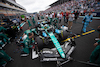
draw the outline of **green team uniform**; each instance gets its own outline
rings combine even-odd
[[[32,18],[32,21],[35,26],[35,21],[33,16]]]
[[[43,15],[42,17],[41,15],[41,19],[44,19]]]
[[[5,42],[9,43],[11,41],[8,40],[9,38],[1,32],[7,30],[3,27],[0,27],[0,39],[4,41],[5,38]]]
[[[24,32],[27,36],[27,38],[23,41],[24,45],[23,51],[28,54],[29,54],[29,48],[33,46],[29,46],[30,44],[34,42],[34,40],[33,39],[29,39],[28,34],[33,32],[31,30],[27,30]]]
[[[53,21],[54,22],[53,25],[57,27],[55,28],[58,28],[58,22],[59,22],[58,18],[54,18]]]
[[[50,25],[52,22],[52,18],[48,17],[49,21],[50,19]]]
[[[5,30],[7,29],[3,27],[0,27],[0,31]]]
[[[29,39],[29,37],[28,37],[23,41],[24,45],[23,51],[28,54],[29,54],[29,48],[33,46],[29,46],[30,44],[34,42],[34,40],[33,39]]]
[[[0,65],[2,65],[8,62],[4,61],[5,60],[10,61],[11,57],[9,57],[1,48],[0,51]]]
[[[0,65],[2,65],[6,63],[7,62],[3,60],[5,60],[10,61],[11,57],[9,57],[2,49],[2,45],[5,43],[1,42],[0,43]],[[7,42],[11,42],[7,39],[9,39],[7,36],[2,33],[0,33],[0,39],[4,39],[2,38],[6,39]],[[2,32],[3,30],[7,30],[3,27],[0,27],[0,32]]]
[[[2,49],[2,47],[3,43],[1,41],[0,43],[0,65],[2,65],[6,63],[8,63],[4,60],[10,61],[11,59],[12,58],[8,56]]]
[[[29,20],[27,20],[27,21],[29,25],[30,28],[32,26]]]
[[[36,34],[38,34],[35,28],[30,30]]]
[[[32,32],[31,30],[26,30],[24,33],[28,36],[29,33],[33,33]]]
[[[98,43],[98,44],[92,53],[90,57],[90,62],[93,63],[100,64],[100,40],[96,42]]]

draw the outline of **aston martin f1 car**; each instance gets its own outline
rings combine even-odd
[[[53,43],[55,47],[55,48],[50,49],[48,48],[44,48],[44,49],[40,51],[40,60],[41,62],[48,61],[58,61],[56,62],[65,61],[63,63],[67,61],[67,62],[70,61],[71,58],[70,57],[71,54],[75,48],[76,45],[74,39],[69,40],[69,42],[65,42],[62,46],[60,43],[60,42],[55,35],[55,33],[59,35],[61,34],[64,35],[60,32],[64,30],[54,29],[52,29],[51,27],[51,30],[49,26],[44,24],[45,25],[41,24],[42,28],[44,28],[44,30],[46,34],[51,40]],[[42,43],[41,43],[39,39],[40,38],[36,39],[38,46],[39,47],[40,47]],[[66,32],[66,36],[63,36],[67,38],[68,36],[68,32]],[[60,66],[58,63],[57,66]],[[59,34],[58,32],[59,30]],[[62,66],[62,63],[61,64]]]
[[[37,30],[38,35],[37,33],[38,36],[36,37],[38,45],[49,44],[49,42],[52,42],[52,40],[49,35],[50,35],[49,32],[53,32],[51,33],[55,35],[53,36],[55,36],[58,41],[59,39],[59,41],[67,38],[67,33],[68,35],[67,31],[63,30],[65,29],[59,28],[61,29],[55,28],[54,27],[54,26],[49,24],[48,22],[43,20],[39,20],[38,22],[38,26],[36,30]],[[36,31],[32,31],[35,33]]]
[[[46,44],[46,45],[50,43],[51,41],[52,43],[52,40],[49,35],[50,35],[49,32],[53,32],[51,33],[55,35],[54,36],[58,39],[57,40],[61,41],[59,40],[67,38],[67,33],[64,29],[60,28],[62,29],[56,29],[58,28],[55,29],[53,25],[49,25],[47,21],[43,20],[38,20],[38,24],[36,24],[34,28],[30,30],[34,33],[35,40],[36,38],[38,45],[38,47],[43,47],[44,44]],[[22,41],[23,39],[18,39],[17,43],[20,43],[20,40]],[[25,37],[26,39],[27,35],[26,34],[23,38]],[[63,26],[63,28],[64,28],[64,27]]]

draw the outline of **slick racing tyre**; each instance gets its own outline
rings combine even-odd
[[[68,33],[66,31],[62,31],[59,36],[62,40],[66,39],[68,37]]]
[[[39,50],[43,49],[44,43],[43,44],[43,39],[38,36],[36,38],[37,45]]]

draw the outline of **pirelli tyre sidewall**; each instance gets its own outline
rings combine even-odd
[[[63,31],[59,34],[59,38],[62,40],[66,39],[68,36],[68,35],[67,31]]]
[[[44,45],[43,39],[38,36],[36,38],[37,45],[39,50],[43,49]]]

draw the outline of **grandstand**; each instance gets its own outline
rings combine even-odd
[[[46,8],[45,12],[59,12],[64,11],[62,12],[71,11],[77,11],[77,10],[81,13],[85,15],[86,12],[92,11],[94,14],[94,16],[96,16],[100,17],[100,0],[59,0],[49,5],[51,7],[47,9]]]
[[[64,3],[72,0],[59,0],[55,2],[50,5],[49,6],[53,7]]]
[[[16,2],[15,0],[0,0],[0,18],[5,17],[12,18],[16,15],[19,15],[27,13],[25,8],[17,3]]]

